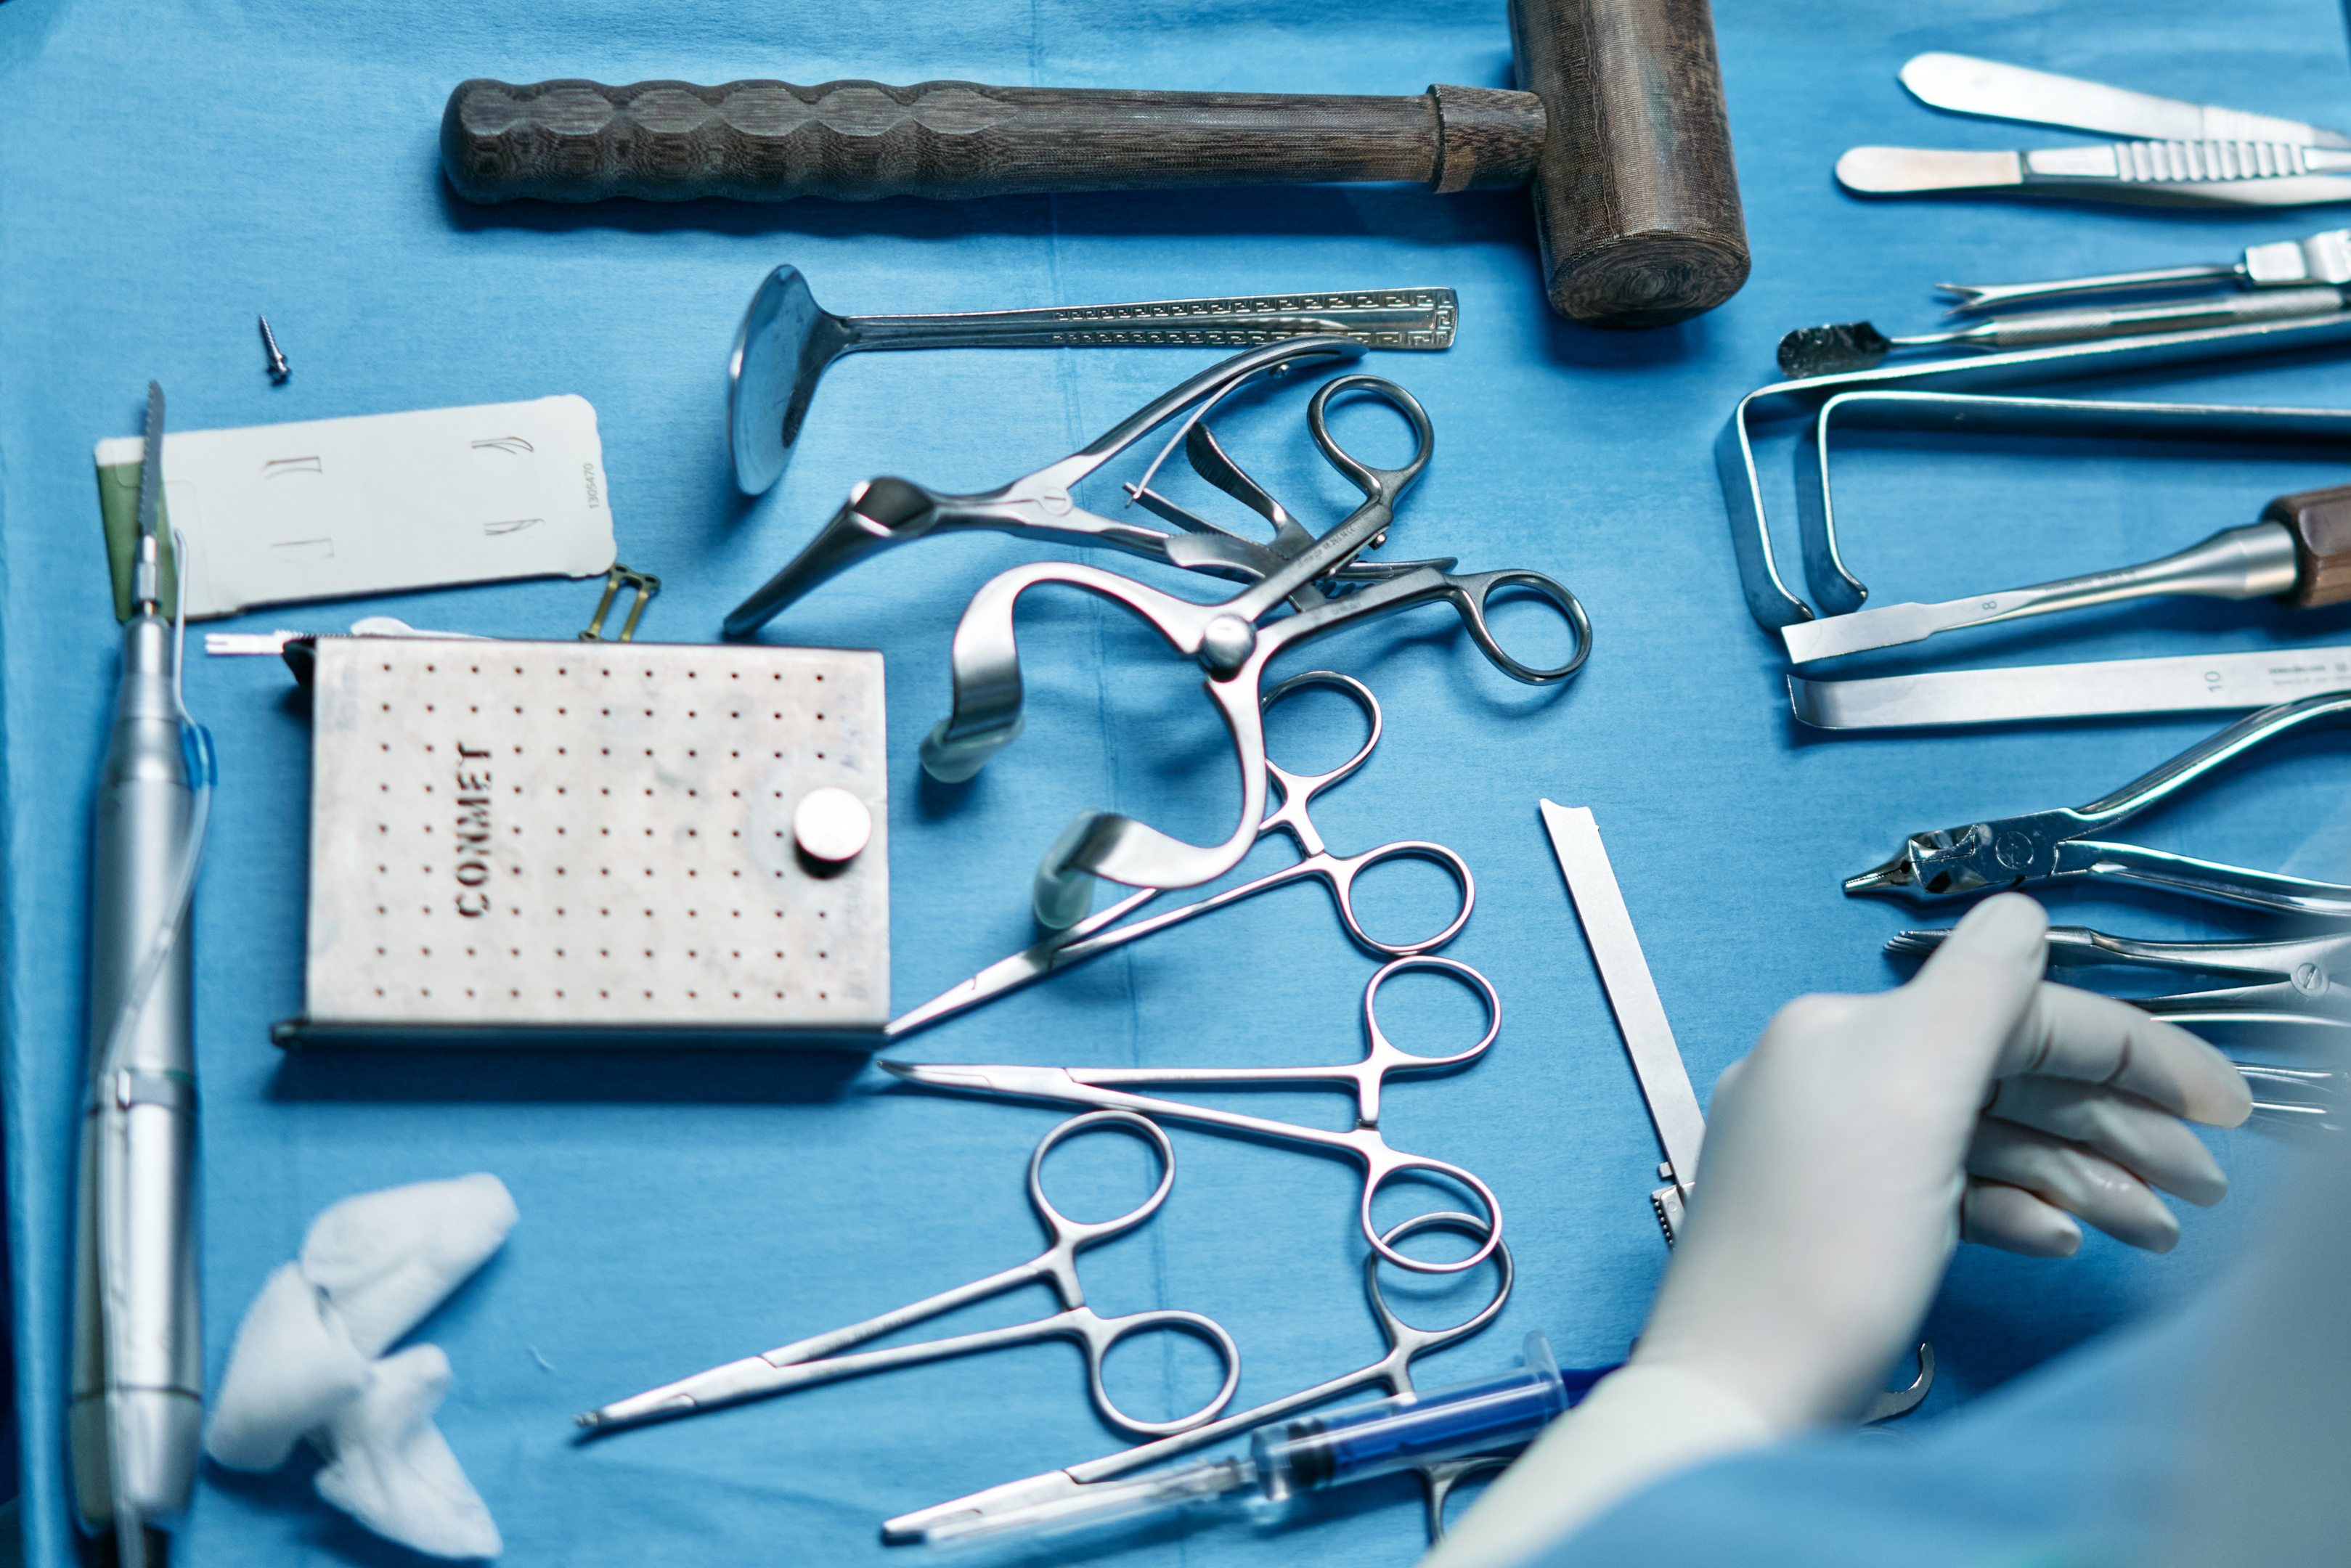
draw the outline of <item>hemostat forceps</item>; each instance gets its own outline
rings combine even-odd
[[[1367,375],[1347,375],[1324,383],[1309,404],[1308,425],[1321,452],[1366,497],[1361,507],[1231,599],[1207,604],[1186,601],[1091,565],[1043,562],[1010,569],[982,585],[958,622],[952,651],[954,707],[921,744],[924,768],[944,783],[967,780],[1022,729],[1022,686],[1012,612],[1027,590],[1046,583],[1081,588],[1123,606],[1148,622],[1176,652],[1198,661],[1210,678],[1204,685],[1234,738],[1244,795],[1240,821],[1225,841],[1209,847],[1189,844],[1106,810],[1080,813],[1050,849],[1036,876],[1033,903],[1040,924],[1052,930],[1072,925],[1089,911],[1095,875],[1131,886],[1164,889],[1198,885],[1232,869],[1253,843],[1263,815],[1266,777],[1259,687],[1267,664],[1286,649],[1364,619],[1440,600],[1452,605],[1485,657],[1510,677],[1533,685],[1561,682],[1574,676],[1591,650],[1591,624],[1572,591],[1541,573],[1518,568],[1458,577],[1439,565],[1422,563],[1265,624],[1259,622],[1308,585],[1334,575],[1385,533],[1398,502],[1428,461],[1435,438],[1426,413],[1402,386]],[[1375,394],[1411,420],[1419,440],[1408,464],[1394,469],[1366,465],[1339,446],[1327,429],[1324,413],[1334,395],[1360,391]],[[1487,624],[1486,605],[1495,592],[1525,589],[1557,609],[1571,631],[1575,651],[1565,663],[1547,669],[1524,664],[1504,651]]]
[[[1882,894],[1924,903],[2076,877],[2099,877],[2159,887],[2179,894],[2289,914],[2351,918],[2351,887],[2241,868],[2090,837],[2120,824],[2265,741],[2351,711],[2351,693],[2306,697],[2255,713],[2105,797],[2078,809],[2059,809],[1911,835],[1899,853],[1878,868],[1844,880],[1848,895]]]
[[[1425,955],[1395,959],[1375,972],[1366,986],[1363,1005],[1367,1044],[1363,1060],[1353,1064],[1301,1067],[1078,1069],[1019,1065],[975,1065],[877,1061],[874,1064],[904,1080],[935,1088],[1126,1111],[1206,1124],[1272,1141],[1326,1149],[1355,1160],[1364,1169],[1359,1223],[1375,1255],[1400,1267],[1424,1272],[1457,1272],[1481,1263],[1500,1244],[1501,1218],[1498,1201],[1483,1182],[1458,1166],[1391,1149],[1379,1130],[1380,1092],[1390,1073],[1461,1067],[1481,1057],[1499,1032],[1499,1000],[1485,976],[1458,961]],[[1485,1207],[1488,1231],[1476,1252],[1457,1262],[1430,1263],[1400,1253],[1373,1223],[1372,1204],[1377,1190],[1392,1177],[1410,1171],[1445,1177],[1468,1189]],[[1449,973],[1469,984],[1484,1003],[1489,1021],[1482,1036],[1467,1049],[1446,1055],[1426,1056],[1403,1051],[1389,1041],[1376,1022],[1376,994],[1392,976],[1414,969]],[[1336,1132],[1126,1092],[1125,1084],[1263,1084],[1350,1083],[1357,1099],[1354,1126]]]
[[[1105,1420],[1133,1434],[1156,1437],[1181,1432],[1212,1419],[1231,1399],[1240,1376],[1238,1350],[1224,1327],[1198,1312],[1159,1309],[1104,1319],[1088,1307],[1074,1267],[1080,1251],[1142,1225],[1155,1214],[1172,1188],[1175,1169],[1173,1147],[1164,1130],[1144,1117],[1122,1110],[1102,1110],[1071,1118],[1048,1132],[1036,1147],[1028,1168],[1029,1197],[1050,1236],[1050,1246],[1030,1261],[851,1326],[738,1360],[580,1415],[577,1424],[592,1431],[689,1414],[712,1406],[890,1368],[1056,1337],[1075,1339],[1084,1349],[1092,1403]],[[1063,1138],[1112,1125],[1146,1138],[1157,1153],[1162,1175],[1152,1193],[1132,1210],[1113,1219],[1082,1224],[1060,1214],[1042,1192],[1041,1170],[1046,1155]],[[1134,1333],[1164,1329],[1189,1332],[1215,1345],[1224,1367],[1222,1386],[1207,1403],[1188,1416],[1167,1421],[1141,1420],[1119,1409],[1105,1387],[1102,1368],[1112,1347]],[[834,1353],[965,1305],[1039,1281],[1050,1281],[1063,1302],[1063,1311],[1028,1323],[850,1355]]]
[[[1377,1385],[1395,1395],[1413,1393],[1412,1363],[1419,1355],[1474,1335],[1494,1319],[1507,1303],[1513,1284],[1512,1259],[1506,1245],[1492,1252],[1499,1274],[1494,1296],[1482,1309],[1460,1323],[1437,1330],[1419,1329],[1400,1319],[1384,1300],[1376,1252],[1364,1260],[1365,1293],[1389,1348],[1381,1358],[1350,1373],[1178,1435],[1026,1479],[1003,1484],[886,1521],[882,1527],[885,1540],[908,1541],[948,1521],[1024,1513],[1112,1490],[1122,1476],[1239,1436],[1294,1412]],[[1506,1464],[1503,1457],[1479,1456],[1420,1466],[1427,1497],[1430,1540],[1442,1537],[1444,1509],[1451,1490],[1465,1477]],[[1485,1223],[1461,1212],[1437,1212],[1411,1218],[1392,1228],[1381,1239],[1390,1245],[1423,1229],[1441,1227],[1485,1239]],[[1568,1375],[1577,1379],[1596,1379],[1598,1373]]]
[[[2126,998],[2132,1006],[2177,1024],[2250,1023],[2351,1029],[2351,933],[2269,941],[2146,941],[2116,936],[2085,927],[2053,927],[2048,934],[2048,956],[2052,967],[2131,966],[2261,978],[2261,983],[2149,998]],[[1936,949],[1948,933],[1941,930],[1899,932],[1886,946],[1890,955],[1922,956]]]
[[[1280,790],[1282,802],[1259,824],[1258,838],[1278,831],[1289,833],[1302,853],[1299,862],[1177,908],[1121,925],[1115,924],[1161,894],[1147,887],[990,967],[885,1025],[884,1038],[899,1038],[1102,953],[1275,887],[1313,878],[1328,886],[1346,932],[1360,946],[1386,957],[1400,957],[1441,947],[1461,930],[1475,905],[1475,881],[1462,857],[1444,846],[1423,841],[1400,841],[1347,856],[1331,853],[1309,814],[1312,798],[1353,774],[1370,756],[1382,736],[1382,716],[1378,702],[1362,683],[1334,671],[1312,671],[1289,678],[1266,694],[1259,706],[1267,710],[1299,690],[1323,687],[1341,691],[1363,709],[1370,732],[1358,752],[1336,768],[1315,776],[1293,774],[1268,759],[1265,769]],[[1378,862],[1405,857],[1434,861],[1450,873],[1460,894],[1458,912],[1430,936],[1401,945],[1384,942],[1367,933],[1356,916],[1352,895],[1356,877]]]
[[[1346,337],[1316,336],[1264,345],[1221,361],[1159,397],[1076,453],[983,495],[949,495],[893,476],[861,482],[848,500],[789,563],[726,617],[723,629],[727,637],[747,636],[808,592],[870,555],[937,533],[987,530],[1119,549],[1179,568],[1252,582],[1313,543],[1313,538],[1227,457],[1200,421],[1225,398],[1250,382],[1304,366],[1333,365],[1360,360],[1367,346]],[[1201,476],[1265,516],[1276,531],[1270,545],[1227,530],[1151,491],[1150,479],[1179,440]],[[1076,505],[1071,493],[1079,483],[1179,414],[1184,422],[1140,481],[1127,487],[1134,502],[1178,527],[1177,531],[1103,517]],[[1357,563],[1350,556],[1326,569],[1342,581],[1379,580],[1434,562]],[[1296,601],[1303,609],[1321,596],[1300,592]],[[1316,420],[1315,435],[1331,450]]]

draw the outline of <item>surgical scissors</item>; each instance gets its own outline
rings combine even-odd
[[[1343,1154],[1363,1166],[1360,1226],[1375,1254],[1405,1269],[1426,1272],[1457,1272],[1480,1264],[1500,1244],[1501,1217],[1499,1202],[1486,1184],[1459,1166],[1390,1149],[1379,1130],[1380,1090],[1391,1072],[1460,1068],[1482,1056],[1499,1032],[1499,999],[1485,976],[1456,960],[1419,954],[1393,960],[1374,973],[1364,992],[1363,1009],[1367,1042],[1364,1056],[1356,1063],[1303,1067],[1076,1069],[1044,1066],[945,1064],[877,1061],[875,1064],[903,1080],[935,1088],[1125,1111],[1184,1121]],[[1485,1208],[1488,1232],[1475,1253],[1457,1262],[1438,1263],[1416,1260],[1397,1250],[1375,1227],[1371,1214],[1374,1195],[1390,1178],[1409,1171],[1442,1176],[1468,1188]],[[1489,1025],[1477,1042],[1450,1055],[1425,1056],[1402,1051],[1386,1038],[1376,1020],[1376,994],[1390,977],[1414,969],[1451,974],[1477,992],[1488,1012]],[[1358,1102],[1355,1125],[1342,1133],[1125,1092],[1123,1084],[1262,1084],[1311,1082],[1351,1083]]]
[[[1268,759],[1265,769],[1280,792],[1281,803],[1261,820],[1257,838],[1279,831],[1289,834],[1302,853],[1296,863],[1170,911],[1120,925],[1116,923],[1159,895],[1163,890],[1145,888],[988,967],[885,1025],[884,1039],[898,1039],[1077,963],[1270,889],[1317,879],[1329,889],[1348,936],[1367,951],[1393,958],[1440,948],[1463,929],[1475,904],[1475,880],[1462,857],[1445,846],[1424,841],[1396,841],[1353,855],[1332,855],[1308,813],[1312,798],[1355,773],[1382,738],[1381,706],[1362,682],[1332,671],[1314,671],[1290,677],[1265,694],[1259,708],[1266,711],[1301,689],[1324,688],[1341,691],[1361,708],[1369,723],[1368,737],[1352,758],[1325,773],[1294,774]],[[1355,912],[1352,894],[1357,877],[1374,865],[1402,857],[1434,861],[1451,875],[1460,894],[1458,911],[1433,935],[1403,945],[1384,942],[1366,932]]]
[[[1413,1393],[1412,1363],[1422,1354],[1475,1335],[1500,1313],[1512,1291],[1514,1266],[1506,1245],[1492,1251],[1498,1275],[1494,1296],[1478,1312],[1459,1323],[1438,1329],[1421,1329],[1401,1320],[1384,1297],[1377,1252],[1364,1259],[1366,1298],[1389,1349],[1384,1356],[1356,1370],[1186,1432],[1055,1471],[998,1486],[889,1520],[882,1525],[885,1540],[910,1541],[951,1520],[1020,1512],[1101,1490],[1115,1478],[1233,1437],[1301,1409],[1377,1385],[1397,1395]],[[1447,1497],[1461,1479],[1508,1462],[1500,1456],[1479,1456],[1420,1466],[1427,1498],[1430,1540],[1441,1538]],[[1485,1222],[1463,1212],[1441,1211],[1412,1218],[1392,1228],[1381,1239],[1391,1245],[1424,1229],[1444,1227],[1485,1241],[1489,1233]],[[1570,1372],[1568,1378],[1594,1381],[1600,1374]]]
[[[859,483],[838,511],[784,568],[727,616],[722,629],[727,638],[746,637],[818,586],[871,555],[937,534],[985,530],[1113,549],[1191,570],[1253,583],[1312,543],[1314,538],[1227,457],[1201,422],[1221,401],[1253,382],[1304,366],[1358,361],[1366,345],[1343,337],[1316,336],[1262,345],[1219,361],[1155,400],[1079,451],[987,493],[956,496],[888,476]],[[1249,538],[1198,517],[1150,489],[1150,480],[1179,440],[1201,475],[1265,516],[1276,531],[1271,545]],[[1137,521],[1109,518],[1075,504],[1074,486],[1156,429],[1189,412],[1140,482],[1127,486],[1132,501],[1180,528],[1173,533]],[[1339,580],[1379,580],[1434,562],[1357,563],[1349,559],[1332,569]],[[1316,413],[1309,426],[1322,450],[1341,461]],[[1419,423],[1425,462],[1427,434],[1424,416]]]
[[[2095,877],[2161,887],[2171,892],[2288,914],[2339,918],[2351,915],[2351,887],[2252,870],[2090,837],[2147,810],[2256,747],[2311,724],[2351,714],[2351,693],[2313,695],[2253,713],[2109,794],[2078,809],[2063,808],[1910,835],[1896,857],[1843,883],[1847,895],[1887,895],[1924,903],[2079,877]]]
[[[1045,1251],[1025,1263],[847,1327],[736,1361],[581,1414],[576,1423],[592,1432],[698,1412],[720,1405],[890,1368],[1057,1337],[1075,1339],[1084,1350],[1092,1404],[1107,1421],[1137,1436],[1169,1436],[1209,1421],[1231,1400],[1239,1378],[1239,1352],[1227,1330],[1196,1312],[1161,1309],[1103,1318],[1088,1307],[1074,1267],[1080,1251],[1144,1224],[1159,1209],[1173,1186],[1174,1149],[1165,1131],[1143,1115],[1112,1108],[1072,1117],[1050,1130],[1036,1146],[1028,1168],[1029,1195],[1051,1239]],[[1224,1368],[1223,1385],[1208,1402],[1186,1416],[1166,1421],[1137,1419],[1116,1406],[1103,1383],[1103,1363],[1113,1345],[1134,1333],[1164,1329],[1189,1332],[1216,1346]],[[1099,1222],[1075,1222],[1056,1209],[1042,1191],[1041,1170],[1046,1155],[1067,1137],[1113,1126],[1146,1138],[1157,1154],[1162,1174],[1152,1193],[1126,1214]],[[1063,1311],[1027,1323],[852,1355],[834,1353],[975,1301],[1040,1281],[1051,1282],[1063,1304]]]

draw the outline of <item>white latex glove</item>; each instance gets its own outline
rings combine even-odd
[[[2046,918],[2033,901],[2011,894],[1973,910],[1907,986],[1875,996],[1807,996],[1782,1009],[1753,1052],[1719,1082],[1688,1220],[1633,1358],[1527,1450],[1426,1561],[1428,1568],[1489,1568],[1523,1560],[1637,1487],[1685,1464],[1858,1414],[1915,1334],[1960,1238],[2037,1255],[2064,1256],[2079,1247],[2077,1217],[2133,1245],[2168,1250],[2179,1228],[2152,1186],[2208,1206],[2226,1193],[2225,1176],[2180,1118],[2232,1126],[2251,1113],[2250,1091],[2227,1058],[2196,1037],[2115,999],[2043,982]]]

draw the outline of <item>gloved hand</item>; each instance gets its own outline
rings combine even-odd
[[[2226,1176],[2181,1119],[2233,1126],[2251,1113],[2251,1092],[2229,1060],[2198,1038],[2110,998],[2043,982],[2046,916],[2031,899],[2004,894],[1974,909],[1910,983],[1887,994],[1800,998],[1776,1015],[1755,1051],[1719,1082],[1687,1223],[1632,1360],[1553,1427],[1493,1486],[1427,1561],[1428,1568],[1479,1568],[1520,1561],[1646,1480],[1689,1462],[1858,1414],[1916,1332],[1960,1238],[2040,1256],[2066,1256],[2080,1245],[2078,1218],[2131,1244],[2162,1251],[2177,1242],[2179,1225],[2151,1187],[2208,1206],[2226,1193]]]

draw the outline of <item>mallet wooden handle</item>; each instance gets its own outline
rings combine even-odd
[[[1530,93],[1437,86],[1416,97],[1325,96],[1008,88],[946,80],[900,88],[855,79],[807,87],[760,79],[708,87],[666,80],[616,87],[573,79],[519,86],[476,78],[458,86],[444,110],[441,138],[445,174],[460,196],[485,204],[523,197],[580,203],[624,195],[651,200],[928,197],[967,198],[1023,193],[1357,181],[1415,181],[1443,192],[1526,183],[1544,146],[1544,107]]]

